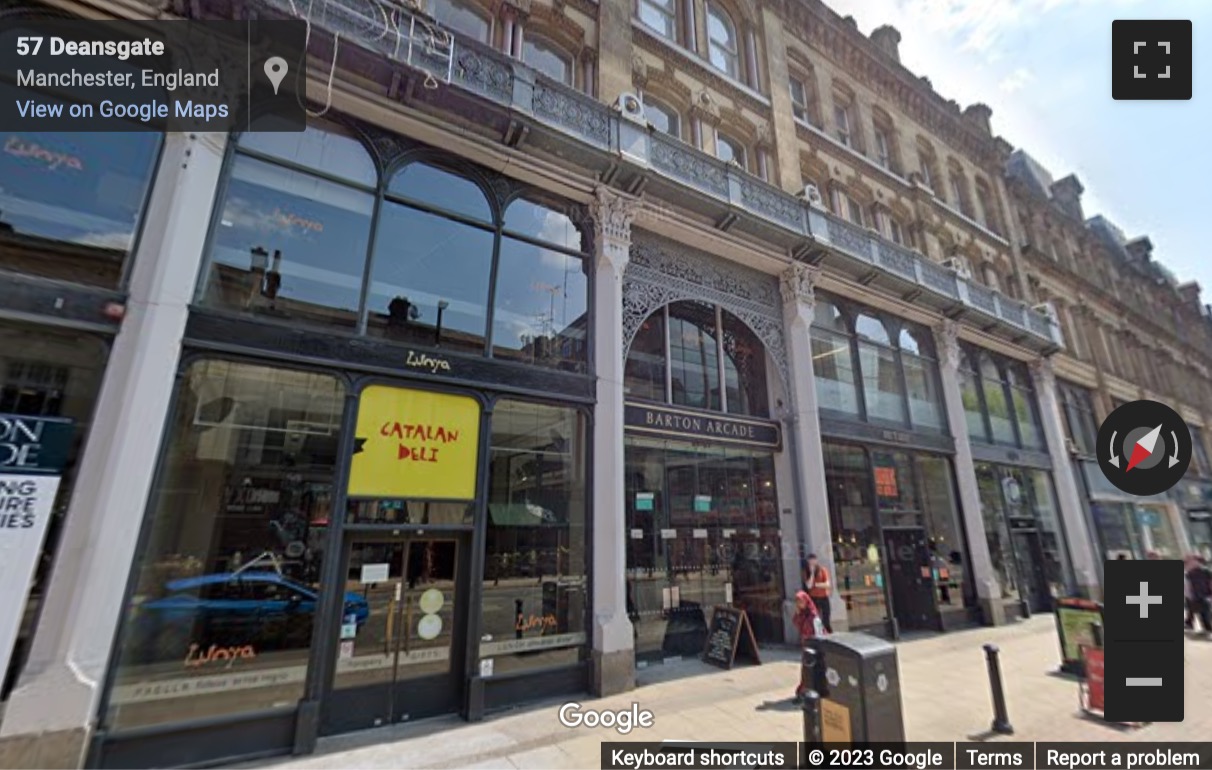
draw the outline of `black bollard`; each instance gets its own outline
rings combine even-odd
[[[814,690],[810,689],[804,693],[802,704],[803,714],[803,741],[810,744],[817,744],[822,743],[820,711],[820,695]]]
[[[1015,733],[1009,722],[998,658],[999,650],[997,646],[992,644],[986,644],[983,648],[986,654],[989,677],[995,713],[992,728],[993,732],[1008,735]]]
[[[1090,624],[1092,639],[1094,647],[1099,648],[1103,648],[1103,624],[1096,622]]]

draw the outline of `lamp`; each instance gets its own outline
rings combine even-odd
[[[445,310],[449,305],[448,301],[444,300],[440,300],[437,306],[438,310],[435,331],[435,346],[440,346],[440,341],[442,325],[442,317]]]

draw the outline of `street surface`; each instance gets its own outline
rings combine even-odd
[[[726,742],[802,740],[802,716],[789,700],[798,677],[798,653],[789,650],[762,650],[764,664],[723,671],[695,661],[653,666],[639,671],[640,686],[631,693],[584,702],[585,709],[621,711],[635,703],[654,714],[655,726],[622,736],[610,728],[567,728],[556,716],[563,699],[503,713],[472,725],[452,717],[322,740],[316,755],[265,760],[241,767],[280,768],[492,768],[525,770],[599,768],[601,742],[680,740]],[[1055,673],[1059,665],[1059,647],[1053,616],[1044,615],[1004,627],[974,629],[908,639],[897,644],[908,741],[1016,740],[1021,741],[1206,741],[1212,733],[1212,639],[1188,635],[1186,643],[1185,722],[1120,728],[1084,716],[1079,709],[1077,680]],[[1013,736],[990,736],[992,709],[983,643],[999,645]]]

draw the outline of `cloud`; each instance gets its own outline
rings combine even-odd
[[[1007,93],[1013,93],[1021,89],[1034,80],[1034,75],[1026,68],[1020,67],[1002,79],[998,86],[1000,90]]]

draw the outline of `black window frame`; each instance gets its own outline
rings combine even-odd
[[[241,132],[233,132],[229,138],[219,187],[216,195],[192,305],[209,313],[273,324],[281,320],[206,301],[211,269],[215,263],[215,239],[227,200],[233,168],[239,158],[245,158],[373,196],[366,252],[362,262],[358,315],[353,331],[331,326],[308,324],[307,328],[359,338],[370,338],[408,347],[428,347],[423,343],[393,341],[368,333],[370,311],[369,302],[379,227],[387,204],[394,204],[488,232],[493,240],[488,296],[486,301],[484,343],[480,357],[545,369],[588,374],[593,372],[593,327],[594,309],[593,231],[589,211],[584,205],[561,198],[548,191],[510,179],[438,149],[386,135],[401,149],[388,160],[377,148],[373,131],[340,116],[313,122],[316,128],[355,140],[361,147],[376,173],[374,186],[263,151],[240,146]],[[579,259],[586,279],[583,353],[580,359],[555,358],[550,365],[518,361],[494,354],[493,333],[502,244],[505,238]],[[390,190],[392,180],[417,163],[471,182],[482,194],[492,221],[478,220],[466,214],[436,206],[418,198]],[[565,215],[582,236],[580,251],[557,242],[548,241],[505,227],[510,207],[522,199]]]
[[[856,421],[872,425],[944,436],[950,435],[936,345],[934,338],[927,328],[892,314],[836,296],[818,292],[817,303],[826,303],[836,308],[846,329],[844,333],[834,328],[819,327],[814,318],[813,327],[848,337],[851,366],[854,373],[858,414],[854,415],[820,406],[820,411],[832,417],[852,422]],[[864,385],[864,374],[859,348],[859,343],[892,352],[896,363],[904,420],[900,422],[871,417]],[[933,380],[940,425],[936,427],[914,424],[905,367],[905,355],[909,355],[926,364]],[[857,334],[856,323],[860,316],[872,317],[883,325],[891,344],[881,343]],[[909,332],[918,343],[919,352],[906,351],[901,347],[900,339],[903,332]],[[928,350],[919,350],[924,343]]]
[[[1032,377],[1026,372],[1023,362],[1007,358],[975,346],[961,343],[961,374],[972,378],[978,398],[984,431],[984,436],[975,436],[969,431],[969,439],[991,446],[1013,447],[1029,451],[1047,452],[1047,442],[1037,395]],[[999,375],[998,382],[1006,402],[1009,418],[1015,438],[1012,442],[998,441],[994,439],[991,419],[985,394],[987,379],[982,373],[982,362],[987,360],[995,367]],[[1040,444],[1035,446],[1024,443],[1020,421],[1012,394],[1017,390],[1025,395],[1033,423],[1040,438]],[[1011,368],[1020,370],[1021,385],[1013,384],[1011,374]]]

